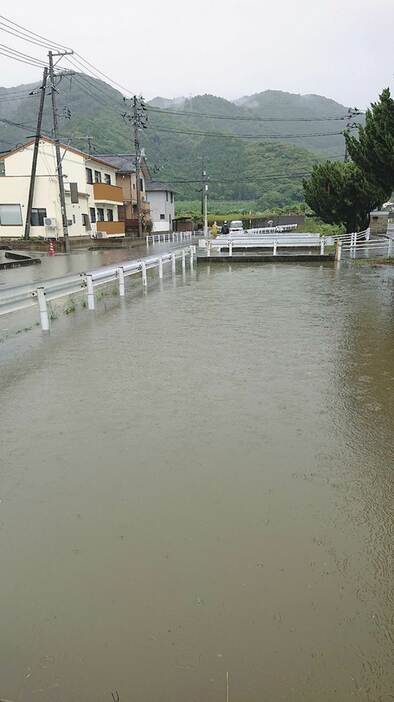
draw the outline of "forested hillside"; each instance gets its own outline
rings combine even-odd
[[[345,143],[341,133],[345,125],[345,117],[347,108],[323,97],[294,95],[277,91],[266,91],[259,94],[242,98],[235,103],[218,97],[207,95],[172,100],[157,98],[147,104],[148,128],[141,133],[141,138],[152,173],[156,179],[175,181],[179,198],[198,199],[200,195],[201,156],[205,157],[210,180],[210,195],[217,199],[258,201],[262,208],[302,201],[302,180],[317,160],[327,157],[342,158]],[[131,128],[121,117],[126,108],[121,93],[102,81],[79,74],[61,79],[57,87],[61,134],[64,141],[70,139],[77,148],[88,150],[88,136],[93,147],[98,153],[129,152],[133,150]],[[37,85],[24,85],[8,89],[0,88],[0,149],[4,150],[33,136],[39,96],[28,94],[36,91]],[[50,98],[48,94],[44,114],[44,132],[51,135]]]

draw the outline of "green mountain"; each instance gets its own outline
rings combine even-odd
[[[157,98],[147,103],[148,128],[141,133],[141,141],[155,179],[174,181],[180,199],[198,199],[201,194],[201,157],[205,157],[210,180],[209,190],[211,198],[227,200],[255,200],[262,208],[302,201],[302,178],[309,172],[316,161],[325,157],[339,158],[344,150],[344,139],[339,133],[346,123],[331,118],[345,116],[347,108],[325,97],[294,95],[277,91],[267,91],[233,102],[211,95],[175,99]],[[125,153],[133,151],[132,125],[121,116],[128,109],[121,93],[104,82],[81,74],[59,78],[57,99],[62,140],[88,151],[89,136],[93,149],[100,153]],[[0,89],[0,150],[5,150],[34,134],[38,103],[37,84]],[[43,127],[44,133],[51,134],[50,96],[46,96]],[[286,121],[291,119],[319,121]]]

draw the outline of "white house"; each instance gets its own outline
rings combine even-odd
[[[125,232],[124,222],[118,220],[118,207],[123,205],[123,196],[122,189],[116,185],[116,170],[111,164],[87,154],[72,147],[61,144],[61,152],[69,237],[93,236],[122,236]],[[0,237],[19,238],[24,237],[34,140],[30,140],[23,145],[0,155]],[[56,165],[55,145],[51,139],[44,137],[40,139],[31,221],[30,237],[59,237],[63,235],[61,210]]]
[[[172,231],[172,226],[175,215],[175,190],[169,185],[155,181],[151,181],[146,186],[147,198],[150,205],[150,215],[152,222],[152,232],[159,232]]]

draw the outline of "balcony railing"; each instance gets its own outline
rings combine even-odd
[[[107,184],[105,183],[93,183],[93,197],[96,202],[109,203],[114,203],[119,205],[123,205],[123,191],[121,187]]]

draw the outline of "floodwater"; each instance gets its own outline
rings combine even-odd
[[[390,554],[392,543],[394,391],[394,270],[387,267],[265,264],[201,268],[191,276],[164,279],[163,289],[151,278],[146,296],[133,284],[124,302],[113,295],[100,301],[95,314],[82,310],[54,321],[49,337],[36,328],[2,342],[0,421],[3,459],[0,471],[0,697],[15,702],[110,702],[117,689],[121,701],[210,702],[225,700],[228,671],[230,702],[385,702],[393,698],[393,598]]]
[[[148,255],[152,250],[156,252],[162,250],[168,251],[173,248],[178,248],[179,244],[167,243],[155,246],[153,250],[151,245],[148,249],[144,243],[123,249],[106,249],[101,250],[77,249],[68,255],[58,253],[52,257],[45,253],[30,251],[25,252],[29,257],[41,259],[41,263],[33,266],[9,269],[0,272],[0,291],[6,288],[24,284],[91,270],[102,266],[109,265],[121,261],[130,260]],[[184,242],[186,247],[188,242]]]

